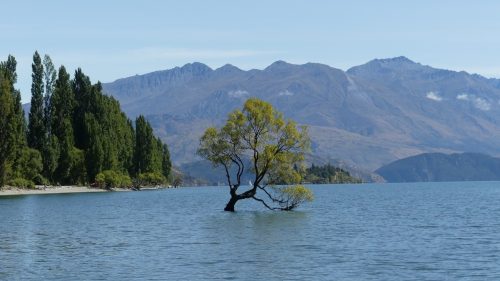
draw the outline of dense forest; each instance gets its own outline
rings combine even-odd
[[[319,184],[327,184],[350,183],[360,183],[363,182],[359,179],[351,176],[350,173],[338,167],[333,166],[329,164],[322,166],[317,166],[312,163],[312,167],[306,169],[304,178],[304,182],[308,183]]]
[[[6,61],[0,62],[0,187],[4,185],[23,187],[32,187],[36,184],[41,185],[93,185],[105,188],[163,184],[169,181],[171,166],[170,156],[168,148],[160,139],[155,137],[149,123],[143,116],[139,116],[134,123],[121,111],[119,102],[113,98],[103,94],[100,82],[93,84],[80,68],[76,70],[73,79],[63,66],[56,70],[49,56],[45,55],[43,59],[35,51],[32,66],[31,107],[27,121],[21,103],[21,92],[15,88],[17,77],[16,69],[17,63],[14,57],[9,55]]]

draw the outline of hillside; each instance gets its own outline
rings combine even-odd
[[[170,145],[173,160],[178,166],[200,160],[195,155],[199,137],[207,126],[222,124],[229,112],[241,106],[246,98],[254,96],[270,102],[287,117],[309,126],[312,139],[312,154],[329,162],[341,160],[349,166],[364,171],[372,171],[395,160],[422,153],[435,152],[451,153],[469,151],[500,155],[500,81],[477,75],[433,68],[412,61],[404,57],[377,59],[345,71],[321,64],[311,63],[296,65],[278,61],[264,69],[245,71],[229,64],[214,70],[202,63],[193,63],[171,69],[122,79],[102,85],[105,91],[119,100],[126,113],[132,118],[139,114],[145,114],[155,130]]]
[[[380,168],[376,172],[381,175],[389,182],[406,182],[449,181],[496,181],[500,180],[500,159],[477,153],[448,154],[436,153],[427,153],[398,160]]]

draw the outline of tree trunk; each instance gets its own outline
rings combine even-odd
[[[228,211],[233,212],[235,211],[235,205],[238,200],[238,198],[234,196],[232,196],[224,209],[224,211]]]

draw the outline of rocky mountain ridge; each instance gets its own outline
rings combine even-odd
[[[341,161],[354,169],[372,171],[395,160],[426,152],[478,152],[500,156],[500,82],[496,79],[488,79],[479,75],[434,68],[414,62],[404,56],[388,59],[375,59],[363,65],[353,67],[345,71],[322,64],[310,63],[299,65],[278,61],[262,70],[243,70],[228,64],[215,70],[201,63],[193,63],[167,70],[134,76],[103,84],[104,90],[119,100],[124,111],[131,117],[143,114],[150,120],[156,132],[167,141],[171,148],[173,161],[178,164],[187,164],[199,160],[195,154],[199,137],[207,126],[221,125],[229,112],[240,107],[248,97],[257,97],[270,102],[287,117],[309,126],[312,139],[312,155],[328,161]]]

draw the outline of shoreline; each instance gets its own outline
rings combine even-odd
[[[103,189],[86,186],[49,186],[37,185],[35,189],[25,189],[16,187],[6,186],[0,188],[0,196],[34,195],[54,194],[77,193],[86,193],[109,192],[125,192],[134,191],[136,190],[125,188],[113,188],[110,190]],[[146,186],[148,187],[143,187],[139,190],[156,190],[160,189],[173,188],[169,186],[165,187],[158,187]]]
[[[84,193],[105,192],[109,192],[108,190],[93,188],[86,186],[48,186],[46,187],[42,186],[38,186],[34,189],[25,189],[13,187],[7,187],[5,186],[0,189],[0,196],[5,196],[28,195],[34,195],[53,194],[76,193]]]

